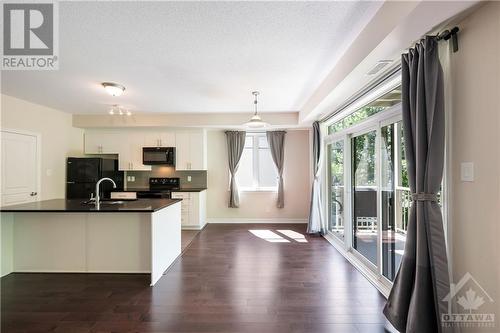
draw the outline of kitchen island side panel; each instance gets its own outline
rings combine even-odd
[[[152,227],[151,234],[152,239],[151,250],[151,285],[154,285],[162,276],[167,269],[176,259],[181,253],[181,203],[177,203],[165,208],[151,214],[151,223]]]
[[[116,213],[114,214],[88,214],[87,229],[87,272],[92,273],[151,273],[151,234],[150,213]]]
[[[151,213],[123,213],[103,214],[81,213],[14,213],[14,239],[13,244],[14,262],[14,272],[64,272],[109,273],[150,273],[151,253],[151,228],[150,219]]]
[[[87,214],[83,213],[61,213],[57,214],[47,213],[43,214],[23,213],[14,213],[14,220],[13,224],[14,234],[13,248],[14,260],[14,272],[86,272],[86,226]]]

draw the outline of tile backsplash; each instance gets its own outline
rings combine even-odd
[[[207,188],[207,171],[176,171],[174,167],[158,166],[153,166],[151,171],[129,171],[125,172],[125,188],[143,189],[141,188],[147,189],[149,186],[149,177],[179,177],[182,188]],[[127,181],[127,176],[131,176],[135,177],[135,181]],[[191,182],[188,181],[188,176],[191,176]]]

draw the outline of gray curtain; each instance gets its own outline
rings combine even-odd
[[[427,37],[407,53],[402,55],[402,106],[404,135],[410,187],[413,194],[413,203],[411,207],[404,254],[384,311],[385,315],[395,328],[402,332],[442,332],[440,320],[441,314],[447,312],[447,306],[443,299],[449,291],[449,276],[442,216],[437,200],[437,195],[442,180],[444,161],[444,143],[445,133],[443,73],[439,62],[437,41],[432,37]]]
[[[230,173],[230,191],[228,207],[233,208],[239,208],[239,194],[235,177],[243,151],[245,143],[246,131],[225,131],[226,136],[228,155],[228,165]]]
[[[278,172],[278,189],[277,208],[284,208],[284,197],[283,180],[282,173],[283,175],[284,157],[284,151],[285,139],[286,131],[270,131],[266,133],[268,142],[270,146],[271,155]]]
[[[318,233],[325,234],[326,231],[324,225],[322,206],[321,189],[320,177],[321,173],[321,134],[320,125],[317,121],[313,123],[313,168],[314,178],[312,188],[308,226],[307,233],[312,234],[316,234]]]

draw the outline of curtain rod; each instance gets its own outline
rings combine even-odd
[[[437,41],[443,41],[441,40],[448,41],[451,37],[452,45],[452,49],[454,53],[458,51],[458,40],[457,33],[459,32],[460,28],[456,26],[449,30],[445,30],[437,34],[435,37]]]

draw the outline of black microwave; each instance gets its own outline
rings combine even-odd
[[[175,166],[175,147],[143,147],[143,165],[162,165]]]

